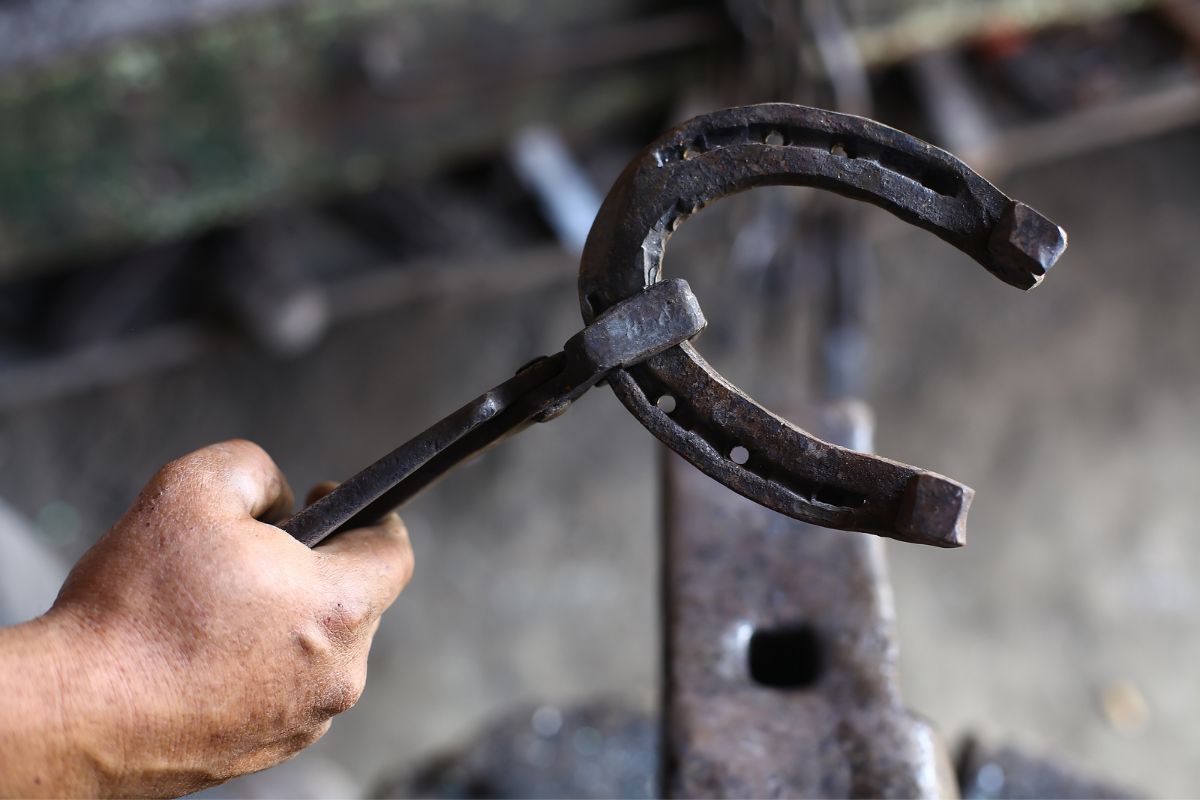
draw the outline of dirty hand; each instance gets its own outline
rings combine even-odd
[[[369,647],[381,615],[409,580],[414,562],[405,528],[394,514],[373,527],[347,532],[311,551],[263,520],[279,520],[292,508],[292,494],[277,467],[257,445],[235,440],[202,449],[167,465],[153,478],[124,517],[74,568],[51,611],[31,623],[0,631],[0,795],[178,795],[277,764],[314,742],[328,729],[331,717],[355,705],[365,683]]]

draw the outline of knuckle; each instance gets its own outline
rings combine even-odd
[[[312,625],[301,628],[293,632],[293,642],[306,662],[321,664],[328,663],[336,659],[336,649],[324,627]]]
[[[332,722],[328,717],[308,726],[297,732],[287,740],[286,749],[291,754],[295,754],[311,746],[321,739],[330,729]]]
[[[260,465],[272,465],[273,461],[267,452],[258,444],[246,439],[232,439],[214,445],[209,449],[229,461]]]
[[[168,490],[188,481],[192,478],[196,471],[199,459],[196,454],[190,454],[171,461],[161,467],[152,478],[147,488],[162,491]]]
[[[258,445],[247,440],[236,439],[201,448],[171,461],[161,467],[152,480],[151,484],[164,488],[194,482],[206,475],[225,472],[236,465],[271,467],[273,463],[268,454]]]
[[[218,472],[227,458],[220,444],[200,449],[179,457],[162,466],[149,481],[143,493],[143,499],[153,507],[154,502],[161,498],[175,502],[189,498],[192,491],[208,481],[214,472]]]
[[[234,438],[219,444],[218,446],[232,450],[241,451],[250,456],[255,457],[268,458],[266,451],[258,444],[247,439],[241,438]]]
[[[338,601],[327,613],[324,619],[324,625],[331,635],[339,639],[350,638],[356,638],[371,622],[375,615],[371,604],[365,601],[355,601],[344,599]]]
[[[195,484],[202,468],[195,453],[174,460],[161,467],[151,478],[141,492],[131,511],[139,515],[152,515],[177,509],[184,505],[191,495],[188,488]]]
[[[318,711],[326,717],[332,717],[347,711],[356,705],[362,695],[365,683],[365,674],[361,680],[357,675],[340,675],[330,682],[326,690],[321,697]]]

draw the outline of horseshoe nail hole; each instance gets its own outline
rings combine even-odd
[[[749,640],[747,647],[747,667],[750,678],[759,685],[780,690],[797,690],[809,688],[816,684],[824,671],[824,658],[821,641],[815,630],[807,625],[795,625],[777,628],[755,630]]]
[[[776,130],[769,131],[764,138],[765,144],[773,146],[779,146],[783,145],[785,140],[783,134]]]
[[[742,465],[746,464],[750,455],[748,449],[743,446],[739,445],[732,448],[729,454],[729,457],[735,464]]]
[[[667,414],[671,414],[675,411],[677,406],[676,400],[671,394],[664,394],[657,399],[655,405],[656,403],[657,408]]]
[[[844,145],[840,143],[834,143],[830,148],[831,155],[842,157],[849,157],[849,153]]]

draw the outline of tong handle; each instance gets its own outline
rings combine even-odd
[[[538,361],[512,378],[487,391],[341,484],[331,492],[280,524],[281,528],[308,547],[314,547],[326,538],[341,531],[373,524],[393,509],[403,504],[463,460],[514,432],[528,422],[528,417],[503,413],[562,369],[564,356],[560,354]],[[458,446],[465,438],[469,447]]]
[[[636,364],[690,339],[706,327],[705,317],[685,280],[675,279],[659,282],[607,310],[565,343],[563,352],[531,362],[510,379],[493,388],[375,462],[279,526],[310,548],[337,532],[371,524],[412,497],[466,459],[534,423],[552,419],[613,370]]]

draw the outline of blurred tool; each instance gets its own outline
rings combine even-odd
[[[525,185],[538,199],[548,220],[558,239],[568,251],[577,256],[583,249],[590,228],[602,200],[585,172],[572,156],[560,134],[548,126],[532,125],[518,131],[509,148],[514,168]]]
[[[212,236],[209,245],[217,278],[214,302],[261,348],[277,356],[295,356],[315,345],[327,328],[330,318],[330,306],[326,291],[301,273],[294,258],[280,255],[281,243],[289,233],[278,221],[269,219],[255,226],[233,231],[222,231]]]

